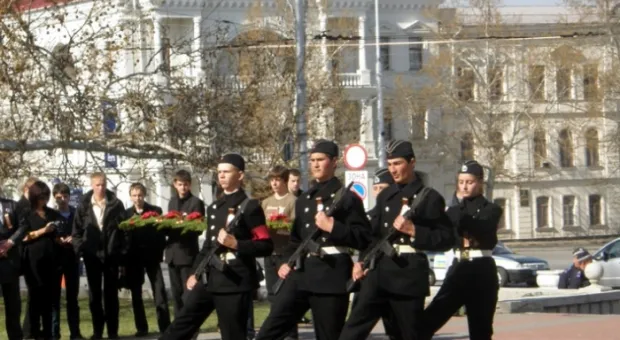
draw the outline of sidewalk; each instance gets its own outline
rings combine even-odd
[[[599,339],[619,339],[618,326],[620,322],[620,315],[589,315],[567,314],[500,314],[496,315],[494,325],[495,334],[493,340],[521,340],[525,339],[538,340],[547,340],[560,339],[564,340]],[[454,317],[438,333],[433,339],[442,340],[462,340],[469,339],[466,318],[460,317]],[[386,340],[381,322],[379,322],[368,339],[377,340]],[[300,340],[315,340],[312,328],[306,327],[299,327]],[[204,333],[199,336],[198,340],[221,340],[219,333]],[[147,339],[157,339],[155,336]]]

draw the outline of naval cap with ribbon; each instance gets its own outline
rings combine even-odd
[[[386,144],[386,149],[387,159],[404,158],[409,161],[415,158],[415,154],[411,142],[403,140],[393,140]]]
[[[310,154],[315,153],[323,153],[327,155],[332,158],[338,157],[339,153],[339,150],[337,144],[332,141],[330,141],[323,139],[318,139],[314,144],[311,150],[310,149]]]
[[[230,164],[234,166],[241,171],[245,171],[245,161],[243,157],[240,154],[236,153],[228,153],[224,155],[223,155],[220,161],[218,162],[221,164],[225,163]]]
[[[473,160],[468,160],[463,163],[460,168],[458,172],[460,174],[470,174],[480,179],[484,179],[484,173],[483,168],[477,161]]]
[[[380,184],[393,184],[394,182],[392,175],[389,172],[387,168],[384,168],[377,170],[374,175],[374,178],[373,185]]]

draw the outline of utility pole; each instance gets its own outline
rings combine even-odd
[[[381,53],[380,44],[381,40],[380,35],[379,8],[379,0],[375,0],[375,13],[376,57],[376,72],[377,94],[377,124],[379,133],[378,136],[378,162],[379,168],[386,168],[385,142],[384,119],[383,94],[382,81],[382,70],[383,66],[381,60]]]
[[[304,71],[305,63],[306,27],[306,0],[295,0],[296,8],[296,86],[296,95],[295,99],[296,107],[296,122],[298,138],[298,147],[300,160],[301,186],[306,191],[308,187],[308,179],[309,171],[307,149],[307,134],[305,106],[306,96],[306,84]]]

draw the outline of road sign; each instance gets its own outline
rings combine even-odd
[[[368,210],[369,200],[368,190],[369,186],[368,171],[345,171],[345,186],[352,182],[354,182],[352,187],[352,191],[362,200],[365,209]]]
[[[368,156],[366,149],[362,145],[358,144],[350,144],[345,148],[344,155],[344,163],[346,168],[351,171],[362,170],[366,165]]]

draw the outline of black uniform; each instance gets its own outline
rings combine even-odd
[[[24,275],[30,296],[29,317],[32,335],[37,338],[51,338],[52,334],[52,308],[58,283],[57,276],[57,252],[55,240],[55,232],[49,232],[35,239],[24,242]],[[66,223],[60,214],[55,210],[45,207],[45,217],[41,217],[35,210],[30,210],[26,215],[26,221],[30,231],[34,231],[42,229],[49,223],[59,221]]]
[[[0,198],[0,241],[11,239],[14,245],[8,253],[6,257],[0,257],[0,285],[4,301],[5,309],[5,318],[6,332],[9,340],[21,340],[23,335],[20,323],[21,309],[20,286],[19,279],[21,267],[21,243],[28,230],[27,225],[22,217],[17,212],[17,203],[12,200]]]
[[[127,239],[125,233],[117,227],[124,218],[125,210],[122,202],[116,198],[113,192],[106,190],[106,204],[103,217],[103,226],[98,225],[92,202],[93,192],[89,191],[85,194],[77,211],[74,221],[72,239],[76,253],[82,255],[86,269],[87,279],[89,290],[89,305],[92,316],[94,338],[101,338],[105,323],[107,328],[108,337],[118,337],[119,307],[118,289],[119,283],[119,267],[127,252]]]
[[[270,255],[273,250],[273,244],[268,234],[264,213],[258,201],[251,199],[243,211],[240,222],[230,233],[234,235],[238,242],[238,247],[236,251],[230,249],[220,254],[220,258],[227,258],[227,266],[225,271],[221,272],[213,268],[208,269],[207,279],[208,283],[204,285],[200,278],[194,288],[186,294],[184,298],[185,304],[170,326],[160,339],[176,340],[181,339],[190,339],[199,329],[206,318],[215,310],[218,317],[220,330],[223,340],[234,340],[245,339],[247,331],[246,326],[249,314],[250,301],[253,297],[253,291],[259,287],[256,262],[256,257],[262,257]],[[238,210],[248,195],[240,189],[236,192],[222,197],[207,207],[208,228],[203,246],[195,261],[195,267],[212,251],[213,247],[219,247],[217,240],[220,229],[226,227],[229,207]]]
[[[31,332],[30,313],[30,307],[31,301],[30,294],[28,291],[27,296],[23,324],[22,330],[23,328],[24,338],[33,338],[32,333],[37,334],[41,332],[41,329],[34,330],[34,332]],[[25,223],[26,216],[30,210],[31,205],[29,200],[23,195],[22,195],[16,205],[16,213]],[[21,246],[19,247],[20,255],[20,261],[25,263],[25,247]],[[23,267],[20,263],[20,268]]]
[[[394,258],[380,257],[374,270],[370,271],[361,283],[358,301],[343,329],[340,339],[364,339],[369,335],[378,319],[389,312],[393,323],[392,329],[396,332],[395,337],[401,339],[417,339],[416,325],[423,310],[425,297],[430,294],[429,281],[429,267],[427,255],[417,250],[436,250],[449,249],[454,241],[454,233],[449,220],[445,213],[445,201],[439,193],[432,189],[417,208],[413,220],[415,227],[415,237],[403,234],[392,243],[407,249],[414,248],[416,252],[402,253]],[[407,198],[410,203],[424,187],[421,179],[417,178],[406,185],[394,184],[382,191],[377,197],[376,216],[371,222],[375,240],[381,239],[393,226],[394,220],[400,215],[402,207],[402,198]],[[359,258],[364,258],[366,252],[362,252]]]
[[[351,276],[352,268],[352,260],[346,248],[365,248],[369,238],[370,227],[361,201],[355,195],[348,193],[343,199],[343,208],[334,214],[334,226],[331,233],[323,232],[317,240],[324,250],[330,250],[333,254],[324,255],[322,259],[313,255],[304,258],[300,267],[291,272],[276,297],[269,315],[263,324],[257,336],[257,340],[265,340],[278,339],[286,334],[308,310],[312,310],[316,336],[318,340],[337,339],[344,324],[348,308],[349,296],[346,290],[346,285]],[[322,183],[318,183],[297,199],[295,207],[295,218],[292,229],[290,245],[285,252],[284,257],[289,258],[303,240],[315,231],[315,217],[317,213],[317,197],[321,198],[325,208],[329,207],[336,192],[342,188],[342,183],[334,177]]]
[[[590,284],[589,280],[585,277],[584,272],[580,269],[571,264],[572,265],[559,275],[558,289],[577,289],[589,286]]]
[[[81,336],[80,327],[80,320],[78,300],[79,290],[80,270],[79,258],[71,244],[60,244],[56,243],[57,267],[57,275],[53,300],[52,313],[52,336],[55,338],[60,338],[60,324],[61,314],[60,310],[61,292],[61,282],[63,275],[65,282],[66,310],[68,324],[71,338],[73,338]],[[74,207],[70,206],[68,214],[59,213],[65,221],[68,226],[72,226],[76,211]],[[72,228],[61,232],[57,231],[55,236],[62,237],[66,237],[71,235]]]
[[[148,324],[145,312],[142,294],[142,289],[145,272],[149,279],[153,293],[158,325],[160,332],[164,332],[170,323],[170,317],[165,284],[160,264],[163,257],[163,252],[165,245],[165,236],[163,232],[158,231],[155,225],[150,225],[135,229],[129,232],[129,242],[128,257],[126,264],[127,279],[132,295],[132,305],[134,313],[134,320],[137,332],[145,334],[148,333]],[[159,207],[145,202],[142,210],[139,214],[134,206],[126,210],[126,218],[130,218],[134,215],[150,212],[155,212],[161,215],[163,210]]]
[[[186,284],[187,280],[192,273],[192,266],[199,251],[198,242],[199,232],[187,232],[183,234],[180,230],[166,230],[167,240],[165,251],[165,261],[168,265],[172,299],[174,306],[174,314],[176,318],[184,303],[183,294],[186,290]],[[171,198],[168,207],[168,211],[176,211],[188,214],[197,212],[204,216],[205,212],[205,206],[203,201],[192,194],[188,193],[187,197],[181,198],[177,195]]]
[[[457,249],[462,255],[449,269],[445,279],[438,293],[424,312],[422,322],[422,339],[430,339],[458,310],[461,306],[465,305],[471,339],[491,339],[493,332],[492,324],[496,306],[499,287],[495,262],[491,256],[471,258],[467,259],[467,249],[462,249],[464,235],[473,240],[472,247],[468,250],[483,250],[492,251],[497,242],[497,227],[502,214],[502,208],[480,196],[462,199],[459,205],[450,207],[447,212],[459,235],[456,243]]]

